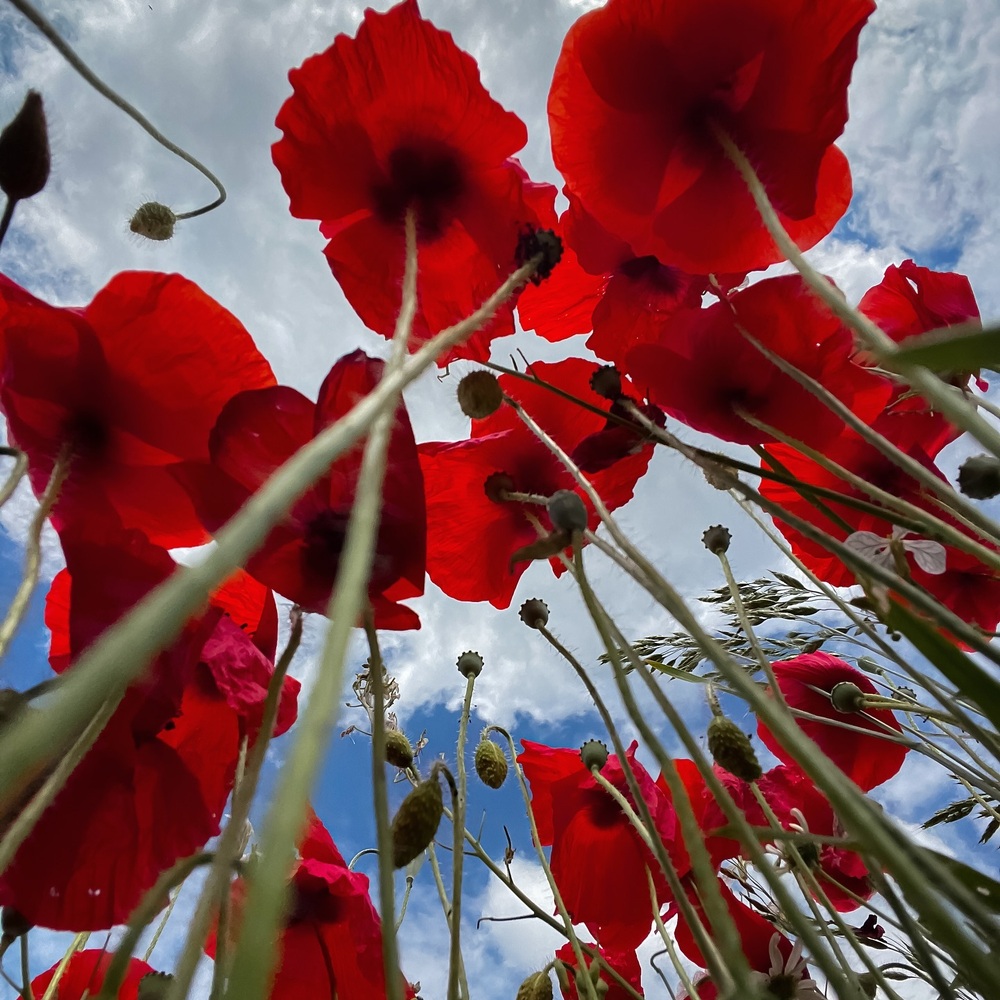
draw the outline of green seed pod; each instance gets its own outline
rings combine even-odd
[[[136,996],[138,1000],[163,1000],[167,996],[174,979],[173,975],[163,972],[155,972],[145,975],[140,979]]]
[[[547,506],[548,514],[552,524],[558,531],[570,532],[586,530],[588,523],[586,507],[578,494],[572,490],[559,490],[549,498]]]
[[[722,716],[714,716],[709,724],[707,732],[708,748],[716,763],[726,771],[745,781],[756,781],[763,773],[748,735],[744,732],[732,721]]]
[[[477,775],[484,784],[493,789],[499,789],[505,782],[508,771],[508,762],[502,747],[492,742],[484,734],[477,746],[474,757],[474,764]]]
[[[596,740],[589,740],[581,746],[580,754],[584,765],[589,772],[595,767],[600,771],[606,763],[609,756],[609,752],[607,747],[603,742]]]
[[[724,554],[728,551],[731,541],[731,533],[724,525],[713,525],[706,530],[702,536],[702,540],[705,547],[712,553],[718,555]]]
[[[1000,493],[1000,460],[990,455],[982,454],[967,458],[958,471],[958,481],[960,492],[974,499],[988,499]]]
[[[474,651],[466,651],[461,654],[457,661],[457,668],[461,674],[467,678],[474,677],[478,677],[482,671],[484,663],[482,656],[478,653]]]
[[[386,762],[398,768],[407,768],[413,763],[414,757],[413,748],[405,734],[396,729],[388,729],[385,734],[385,756]]]
[[[433,841],[443,814],[443,798],[440,783],[433,772],[431,777],[419,783],[402,802],[392,822],[393,863],[395,868],[402,868],[421,854]]]
[[[864,707],[865,694],[857,684],[849,681],[845,681],[834,685],[830,693],[832,706],[839,712],[846,713],[860,712]]]
[[[553,1000],[553,990],[550,977],[544,972],[537,972],[529,975],[521,984],[516,995],[516,1000]]]
[[[533,598],[524,602],[519,610],[519,617],[529,628],[538,629],[546,626],[548,622],[549,612],[547,605],[541,599]]]
[[[491,372],[484,370],[476,370],[463,377],[457,389],[457,397],[462,413],[473,419],[482,419],[494,413],[503,404],[503,392],[497,379]]]

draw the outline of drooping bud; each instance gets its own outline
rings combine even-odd
[[[392,822],[391,829],[394,867],[398,869],[407,865],[422,853],[434,839],[443,814],[443,798],[440,784],[436,774],[432,772],[430,777],[416,785],[402,802]]]
[[[598,396],[614,402],[622,397],[622,390],[621,375],[614,365],[599,367],[590,378],[590,387]]]
[[[12,202],[32,197],[43,189],[49,175],[51,163],[46,120],[42,97],[37,91],[30,89],[21,108],[0,134],[0,188]]]
[[[410,742],[404,733],[397,729],[387,729],[385,735],[385,756],[386,762],[398,768],[404,769],[409,767],[414,761],[414,752]]]
[[[721,555],[726,553],[730,547],[731,539],[731,533],[724,525],[712,525],[702,534],[702,540],[706,549],[716,555]]]
[[[516,995],[516,1000],[553,1000],[553,989],[549,975],[544,972],[537,972],[529,975],[521,984]]]
[[[585,767],[589,771],[595,768],[601,770],[607,762],[609,755],[608,747],[602,742],[598,740],[589,740],[582,745],[580,752],[581,758]]]
[[[497,379],[492,373],[486,370],[477,370],[471,372],[461,379],[457,389],[457,397],[462,413],[473,419],[482,419],[494,413],[503,404],[503,392]]]
[[[707,733],[708,748],[715,762],[724,770],[745,781],[752,782],[760,778],[763,772],[748,735],[729,719],[720,715],[714,715],[708,726]]]
[[[535,286],[550,275],[562,256],[563,248],[562,240],[550,229],[536,229],[529,225],[524,227],[520,233],[515,253],[515,259],[520,267],[535,257],[542,257],[530,279]]]
[[[165,1000],[174,981],[174,975],[164,972],[153,972],[142,977],[139,982],[136,996],[137,1000]]]
[[[543,600],[535,598],[524,602],[519,610],[519,617],[529,628],[538,629],[547,625],[549,614],[548,608]]]
[[[472,651],[466,651],[461,654],[457,661],[457,668],[460,673],[467,678],[474,677],[478,677],[482,671],[484,663],[482,656],[478,652]]]
[[[549,498],[547,506],[549,517],[553,525],[557,530],[567,532],[582,531],[586,530],[588,523],[586,507],[578,494],[571,490],[559,490]]]
[[[30,931],[33,925],[17,910],[9,906],[3,908],[0,912],[0,931],[2,935],[0,942],[7,945]]]
[[[958,484],[962,493],[974,499],[988,499],[1000,493],[1000,461],[994,456],[986,454],[969,457],[960,467],[958,473]]]
[[[857,684],[849,681],[845,681],[834,685],[830,693],[831,703],[836,710],[843,713],[853,713],[863,711],[865,694]]]
[[[129,224],[130,231],[149,240],[160,242],[172,239],[177,218],[176,214],[167,206],[156,202],[147,202],[140,206],[133,215]]]
[[[477,746],[474,757],[474,764],[477,775],[484,784],[493,789],[499,789],[505,782],[508,771],[508,762],[503,748],[490,740],[484,733]]]

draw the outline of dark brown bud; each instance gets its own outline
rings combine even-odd
[[[725,526],[719,525],[713,525],[704,532],[702,538],[703,543],[708,550],[714,554],[719,555],[725,554],[729,549],[731,541],[731,533]]]
[[[745,781],[752,782],[760,778],[763,773],[748,735],[729,719],[715,714],[708,725],[707,734],[708,748],[715,762],[724,770]]]
[[[544,972],[537,972],[529,975],[521,984],[516,995],[516,1000],[553,1000],[553,989],[549,975]]]
[[[30,931],[33,925],[17,910],[9,906],[3,908],[0,912],[0,931],[2,931],[2,942],[8,944],[19,938]]]
[[[551,275],[552,271],[561,258],[563,251],[562,241],[552,230],[538,229],[532,226],[525,226],[520,233],[515,253],[515,259],[520,267],[535,257],[542,257],[530,279],[535,286]]]
[[[458,386],[457,397],[462,413],[473,419],[482,419],[494,413],[503,404],[503,392],[497,379],[491,372],[484,370],[476,370],[463,377]]]
[[[608,747],[603,742],[596,740],[590,740],[582,745],[580,752],[581,758],[585,767],[589,771],[596,768],[600,771],[607,762],[609,755]]]
[[[548,499],[547,510],[552,524],[557,530],[566,532],[585,531],[588,525],[587,511],[582,499],[574,490],[559,490]]]
[[[174,981],[174,976],[164,972],[153,972],[142,977],[139,982],[136,996],[137,1000],[165,1000]]]
[[[49,175],[51,163],[45,114],[41,95],[33,90],[29,90],[21,109],[0,134],[0,189],[13,201],[29,198],[40,192],[44,187]]]
[[[386,762],[398,768],[406,769],[413,763],[414,755],[412,745],[404,733],[396,729],[388,729],[385,734],[385,756]]]
[[[843,713],[853,713],[862,711],[865,703],[865,694],[857,684],[849,681],[845,681],[834,685],[830,693],[831,703],[836,710]]]
[[[529,628],[538,629],[547,625],[549,617],[549,611],[545,602],[540,599],[534,598],[524,602],[519,610],[519,617]]]
[[[177,219],[176,215],[168,206],[155,202],[147,202],[138,208],[130,220],[129,227],[131,232],[150,240],[159,242],[166,241],[172,238]]]
[[[611,365],[598,368],[591,377],[590,386],[595,393],[605,399],[615,401],[621,398],[622,390],[621,375],[615,366]]]
[[[457,661],[456,665],[459,672],[468,679],[471,677],[478,677],[482,671],[484,663],[482,656],[478,652],[472,651],[466,651],[461,654]]]
[[[485,732],[476,748],[474,759],[474,765],[477,775],[484,784],[493,789],[499,789],[505,782],[508,771],[508,762],[503,748],[488,739]]]
[[[495,503],[502,503],[506,502],[505,493],[515,491],[515,485],[513,480],[507,473],[501,472],[494,472],[486,480],[484,484],[484,491],[489,500]]]
[[[1000,493],[1000,460],[991,455],[983,454],[968,458],[960,467],[958,474],[958,484],[962,493],[974,499],[988,499]]]
[[[402,802],[392,822],[393,863],[395,868],[402,868],[419,856],[433,841],[443,814],[443,799],[441,787],[436,774],[432,772],[431,776],[417,785]]]

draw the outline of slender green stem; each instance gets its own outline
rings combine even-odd
[[[234,789],[230,818],[220,838],[194,913],[191,919],[183,948],[175,966],[174,975],[167,994],[168,1000],[186,1000],[201,956],[213,915],[224,895],[228,899],[230,892],[230,871],[243,852],[245,830],[278,714],[285,677],[301,642],[304,620],[303,614],[298,607],[292,607],[290,615],[290,631],[288,640],[270,679],[261,717],[261,725],[255,741],[249,749],[242,779]],[[222,942],[220,926],[220,946],[216,956],[216,968],[213,972],[213,1000],[217,998],[229,971],[229,941]]]
[[[465,757],[467,730],[470,716],[476,677],[475,671],[469,671],[466,681],[466,689],[459,725],[457,749],[457,790],[453,810],[453,821],[454,840],[452,864],[453,887],[452,892],[452,924],[449,959],[448,1000],[459,1000],[459,970],[461,959],[460,933],[461,929],[461,903],[464,855],[463,845],[468,783]]]
[[[680,983],[686,992],[689,1000],[700,1000],[698,990],[683,963],[673,936],[668,932],[660,915],[656,897],[656,887],[651,873],[647,868],[647,876],[654,924]]]
[[[22,934],[20,938],[20,957],[22,984],[22,995],[25,1000],[35,1000],[31,986],[29,940],[29,934]]]
[[[0,217],[0,245],[1,247],[11,224],[15,208],[19,199],[7,197],[2,217]]]
[[[148,964],[162,934],[172,914],[179,896],[179,892],[175,891],[170,897],[169,901],[163,913],[145,950],[142,960]]]
[[[178,219],[192,218],[206,213],[221,205],[226,200],[226,193],[222,184],[215,175],[196,159],[163,135],[132,105],[106,84],[91,70],[61,36],[55,27],[27,0],[9,0],[49,41],[77,73],[93,88],[132,119],[159,144],[195,168],[215,186],[219,196],[211,203],[193,211],[177,214]]]
[[[67,967],[75,954],[83,949],[89,939],[90,931],[76,934],[57,966],[54,974],[41,1000],[57,1000],[58,987]]]
[[[0,452],[3,457],[13,457],[15,461],[14,467],[0,490],[0,508],[10,499],[28,468],[28,459],[26,453],[17,449],[9,448],[3,448]]]
[[[386,778],[384,667],[370,604],[363,614],[363,624],[369,647],[369,669],[372,697],[372,790],[377,842],[380,915],[382,924],[382,942],[383,964],[388,1000],[402,1000],[403,996],[396,936],[394,868],[392,862],[393,853]]]

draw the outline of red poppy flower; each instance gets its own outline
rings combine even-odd
[[[330,241],[326,253],[334,274],[365,324],[382,335],[391,336],[400,304],[398,291],[404,268],[403,219],[408,208],[417,214],[419,259],[419,304],[411,344],[416,345],[472,312],[514,269],[518,235],[525,224],[554,224],[553,186],[531,185],[513,155],[528,140],[524,123],[493,100],[481,84],[475,60],[457,47],[451,35],[421,18],[416,0],[406,0],[383,14],[368,9],[354,39],[340,34],[330,48],[289,73],[294,93],[278,114],[276,124],[285,135],[272,149],[294,216],[322,220],[321,231]],[[511,305],[485,329],[438,361],[442,364],[455,357],[486,359],[491,338],[513,331]]]
[[[358,350],[338,361],[325,379],[315,404],[294,389],[281,386],[240,394],[228,402],[212,431],[209,446],[211,462],[178,466],[174,472],[188,488],[207,529],[216,532],[279,467],[325,427],[337,421],[378,384],[385,364]],[[355,491],[364,446],[362,441],[332,465],[329,473],[308,490],[247,563],[248,573],[309,612],[325,613],[335,580]],[[382,512],[368,592],[379,629],[419,628],[417,614],[396,601],[423,593],[425,554],[425,524],[423,479],[408,416],[402,402],[396,410],[382,495]]]
[[[427,489],[428,535],[428,572],[435,584],[451,597],[467,601],[489,601],[497,608],[507,608],[527,562],[510,565],[513,554],[537,540],[539,534],[527,515],[537,516],[545,527],[549,524],[543,506],[491,500],[486,491],[487,480],[518,492],[549,496],[561,489],[575,489],[575,482],[553,455],[522,423],[512,408],[504,405],[493,416],[473,422],[471,438],[461,442],[427,442],[418,447]],[[594,412],[582,409],[538,383],[501,375],[500,385],[570,454],[588,437],[607,428],[607,421]],[[610,511],[629,501],[638,478],[644,473],[652,451],[652,445],[637,448],[637,436],[629,430],[628,441],[612,442],[621,449],[619,460],[589,478]],[[595,366],[578,358],[551,364],[532,364],[530,374],[572,396],[600,405],[601,399],[589,387]],[[600,521],[587,503],[590,526],[595,529]],[[562,564],[553,558],[551,565],[558,576],[563,570]],[[614,448],[600,449],[602,457],[615,457]]]
[[[104,983],[104,979],[114,955],[102,949],[92,949],[73,953],[59,980],[56,996],[61,1000],[84,1000],[98,995]],[[116,996],[117,1000],[138,1000],[139,983],[148,975],[158,975],[153,968],[141,960],[131,958],[126,975]],[[31,993],[38,998],[42,998],[54,978],[60,962],[31,981]]]
[[[552,748],[522,740],[523,751],[518,758],[532,789],[532,810],[542,845],[552,845],[551,870],[573,921],[584,923],[604,948],[632,951],[648,935],[652,921],[646,868],[652,871],[660,898],[667,898],[668,890],[659,866],[615,801],[601,788],[584,766],[578,750]],[[660,836],[670,850],[676,839],[676,818],[673,807],[635,757],[636,741],[627,750],[628,760]],[[600,772],[609,782],[631,800],[623,769],[617,756],[612,754]]]
[[[882,409],[890,393],[890,383],[849,362],[854,342],[848,330],[823,306],[798,275],[789,275],[761,281],[708,308],[679,310],[668,325],[664,342],[634,347],[627,355],[626,370],[648,392],[652,401],[691,427],[740,444],[759,444],[774,440],[770,434],[743,419],[742,412],[812,446],[819,446],[839,434],[843,426],[841,419],[758,350],[742,331],[822,384],[865,419],[873,419]]]
[[[177,461],[208,459],[208,435],[224,403],[236,392],[275,384],[272,371],[239,321],[191,282],[178,275],[130,272],[117,275],[84,309],[55,308],[39,300],[0,275],[0,355],[3,359],[0,398],[12,441],[27,452],[32,486],[38,494],[45,488],[57,457],[67,448],[73,461],[51,520],[58,529],[72,519],[86,516],[93,505],[110,504],[126,528],[139,528],[158,544],[168,547],[200,544],[208,539],[187,496],[167,470]]]
[[[644,996],[641,983],[641,970],[635,949],[615,950],[597,948],[607,963],[627,981],[640,996]],[[575,977],[578,967],[572,945],[568,942],[557,951],[555,957],[566,967],[568,974],[568,989],[561,990],[564,1000],[578,1000],[579,994],[577,990]],[[633,1000],[633,996],[606,973],[602,973],[600,979],[608,988],[602,993],[597,993],[606,1000]],[[588,946],[592,948],[598,947],[592,943]]]
[[[921,586],[939,602],[967,623],[988,633],[994,632],[1000,622],[1000,576],[980,562],[975,556],[950,546],[945,546],[945,572],[938,574],[928,574],[915,565],[912,570],[913,581]],[[970,647],[951,636],[963,648]]]
[[[868,708],[858,712],[844,712],[834,707],[831,694],[838,685],[850,683],[857,686],[863,694],[878,696],[878,691],[866,675],[842,660],[829,654],[817,652],[774,663],[773,669],[781,692],[790,708],[819,718],[796,718],[797,724],[843,772],[866,792],[893,777],[902,768],[907,748],[882,736],[901,733],[901,727],[890,710]],[[781,744],[761,720],[758,724],[758,734],[764,744],[783,762],[795,766],[794,757]],[[846,729],[835,723],[845,723],[854,728]],[[869,736],[857,729],[869,731]]]
[[[693,7],[614,0],[584,15],[570,28],[557,64],[548,105],[554,160],[570,191],[604,227],[630,244],[637,255],[650,254],[693,273],[736,272],[764,267],[783,258],[766,232],[744,183],[726,157],[711,130],[713,123],[727,131],[757,168],[786,228],[799,246],[807,249],[828,233],[846,209],[852,192],[846,159],[833,145],[847,121],[847,90],[861,28],[875,7],[871,0],[813,3],[802,0],[721,0]]]
[[[380,918],[370,900],[368,876],[350,870],[323,824],[312,814],[299,851],[299,860],[292,876],[292,902],[279,942],[280,956],[268,1000],[324,1000],[375,1000],[386,997]],[[233,882],[231,931],[235,944],[247,889],[241,879]],[[216,937],[213,932],[206,945],[206,953],[215,958]]]
[[[154,663],[146,678],[131,687],[105,729],[31,833],[0,880],[0,903],[13,906],[36,925],[71,930],[101,929],[123,922],[163,870],[200,847],[215,834],[231,789],[242,736],[255,737],[273,666],[217,604]],[[168,575],[174,565],[166,552],[146,542],[138,532],[119,532],[112,545],[107,523],[95,522],[77,536],[70,530],[63,535],[69,571],[56,578],[53,598],[46,606],[46,622],[53,631],[54,666],[61,670],[136,601]],[[276,733],[293,723],[298,682],[286,678]]]

